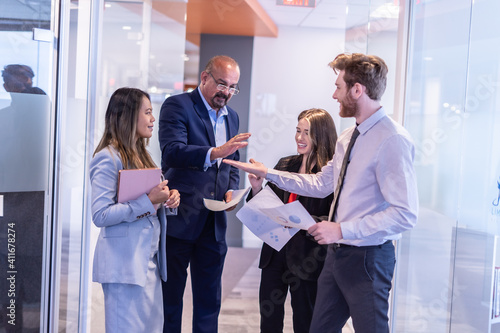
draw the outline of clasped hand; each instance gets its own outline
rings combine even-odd
[[[154,205],[164,203],[165,207],[170,208],[177,208],[180,203],[180,193],[174,189],[170,190],[168,186],[167,187],[168,180],[164,180],[150,191],[148,197]]]

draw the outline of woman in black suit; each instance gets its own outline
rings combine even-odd
[[[293,314],[293,328],[295,333],[307,333],[311,322],[317,289],[317,279],[322,269],[326,253],[326,247],[318,244],[309,236],[305,230],[299,230],[279,252],[267,245],[263,244],[259,266],[262,270],[259,297],[261,320],[261,333],[283,333],[284,303],[289,289]],[[337,135],[334,121],[328,113],[322,109],[313,108],[300,113],[298,117],[297,131],[295,137],[298,155],[281,158],[274,169],[302,173],[317,173],[333,156]],[[328,215],[332,200],[333,194],[325,198],[314,198],[298,196],[280,189],[273,184],[267,183],[284,203],[299,200],[316,221],[326,220]],[[256,195],[262,188],[263,179],[249,173],[249,179],[252,186],[251,196]]]

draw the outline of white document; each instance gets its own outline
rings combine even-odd
[[[276,220],[273,215],[264,214],[263,210],[268,209],[273,209],[285,206],[275,193],[268,187],[266,187],[255,196],[240,209],[236,215],[247,228],[258,237],[274,249],[278,251],[282,249],[283,247],[299,230],[298,228],[285,228],[281,225],[276,223]]]
[[[221,201],[210,199],[208,199],[204,198],[203,200],[204,206],[208,209],[212,211],[222,211],[234,206],[240,202],[248,193],[250,191],[251,187],[246,188],[248,189],[235,190],[232,194],[232,198],[230,202]]]
[[[271,208],[262,208],[261,211],[273,219],[277,223],[284,226],[302,229],[306,231],[310,227],[316,223],[315,221],[299,201],[292,201],[294,202],[280,205],[282,206]]]

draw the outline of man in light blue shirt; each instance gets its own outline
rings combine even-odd
[[[355,117],[357,126],[346,129],[339,137],[333,159],[316,174],[294,174],[266,168],[263,164],[250,160],[251,164],[232,161],[226,163],[265,178],[285,190],[306,196],[325,197],[334,191],[338,185],[343,162],[351,137],[356,130],[359,134],[347,159],[347,167],[338,198],[337,208],[332,207],[329,220],[320,222],[309,228],[309,232],[319,244],[329,244],[328,253],[323,270],[318,281],[318,291],[310,333],[340,333],[347,320],[351,316],[356,333],[389,333],[388,318],[388,301],[395,264],[395,254],[393,242],[401,237],[401,233],[412,228],[417,221],[418,201],[416,178],[413,164],[415,148],[409,133],[401,126],[388,117],[379,102],[386,86],[387,66],[380,57],[356,53],[339,55],[329,65],[338,75],[333,96],[340,104],[340,117]]]
[[[169,216],[167,227],[166,250],[168,279],[162,284],[165,320],[164,321],[164,333],[180,333],[182,326],[183,298],[186,283],[188,266],[190,271],[193,299],[193,333],[216,333],[221,302],[221,278],[227,247],[225,236],[227,225],[227,219],[224,211],[213,212],[204,207],[203,198],[229,202],[232,197],[232,190],[239,189],[239,171],[235,168],[219,162],[223,158],[239,161],[239,149],[246,146],[251,133],[239,133],[239,118],[237,112],[225,104],[239,92],[238,85],[240,70],[236,61],[228,56],[215,56],[209,61],[200,75],[200,84],[196,90],[167,98],[161,108],[159,122],[159,137],[162,154],[162,170],[170,188],[180,191],[181,199],[177,216]]]
[[[199,90],[200,96],[206,108],[207,108],[211,123],[214,130],[215,140],[215,146],[219,147],[225,144],[227,139],[226,122],[228,111],[225,105],[221,108],[217,110],[213,109],[208,102],[207,102],[200,89],[200,87],[196,88]],[[206,157],[204,166],[205,170],[210,167],[216,162],[219,166],[222,159],[220,157],[213,161],[210,159],[212,152],[214,148],[212,146],[208,151]]]

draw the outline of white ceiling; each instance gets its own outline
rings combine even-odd
[[[391,17],[393,9],[398,7],[391,8],[386,6],[394,6],[394,0],[316,0],[316,8],[277,5],[277,0],[258,0],[261,5],[273,20],[277,26],[291,26],[315,28],[348,29],[353,27],[367,24],[371,15],[384,15],[384,17]],[[346,19],[349,12],[348,20]]]
[[[316,0],[316,8],[277,5],[275,0],[259,0],[259,2],[278,27],[283,26],[314,27],[322,28],[345,29],[345,24],[346,0]]]
[[[372,20],[383,4],[393,4],[395,0],[316,0],[316,8],[277,6],[275,0],[258,0],[261,5],[278,27],[291,26],[302,28],[314,28],[348,30],[349,28],[366,25],[371,16]],[[141,31],[142,23],[140,13],[142,13],[141,1],[122,2],[118,0],[112,1],[108,0],[107,4],[113,7],[105,8],[103,17],[107,28],[105,35],[110,39],[103,39],[108,47],[108,51],[124,49],[124,45],[114,45],[114,43],[124,43],[123,38],[113,38],[114,34],[108,29],[112,29],[112,23],[116,24],[116,34],[121,35],[125,33],[130,37],[126,40],[130,42],[129,51],[137,48],[137,38],[133,39],[134,31]],[[185,62],[185,82],[196,85],[198,78],[199,46],[186,42],[186,53],[190,60]],[[116,61],[124,61],[135,52],[122,53],[113,56]],[[122,30],[123,21],[134,28],[127,33]],[[152,65],[160,60],[164,60],[165,56],[157,56],[156,60],[150,59]],[[159,16],[165,20],[172,21],[166,16]],[[386,10],[383,14],[387,17],[390,13]],[[154,15],[155,24],[159,18]]]

